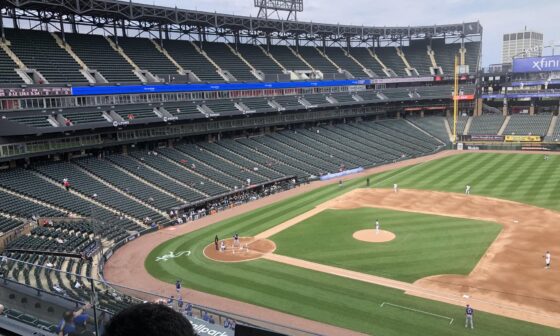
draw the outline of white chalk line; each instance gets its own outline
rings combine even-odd
[[[386,305],[392,306],[395,307],[420,313],[436,317],[445,319],[450,320],[449,325],[453,324],[454,319],[450,317],[445,316],[432,313],[425,311],[412,308],[399,305],[393,304],[389,302],[384,302],[379,306],[382,308]]]

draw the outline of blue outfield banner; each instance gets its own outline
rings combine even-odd
[[[158,93],[171,92],[186,92],[209,91],[255,90],[274,89],[308,88],[319,87],[345,86],[364,85],[369,85],[373,82],[368,79],[364,80],[341,80],[319,81],[301,81],[279,82],[230,83],[202,84],[166,84],[144,85],[105,86],[84,86],[72,88],[72,95],[76,96],[99,95],[130,94]]]
[[[536,57],[526,58],[514,58],[512,71],[515,73],[546,72],[560,71],[560,54],[555,56]]]

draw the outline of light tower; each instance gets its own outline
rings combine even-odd
[[[297,13],[303,11],[303,0],[254,0],[255,7],[259,8],[258,16],[259,18],[270,19],[276,16],[275,18],[278,19],[292,20],[297,21]],[[284,18],[280,16],[280,12],[286,12],[287,16]]]

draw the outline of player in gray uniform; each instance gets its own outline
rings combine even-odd
[[[468,328],[469,324],[471,329],[474,329],[473,316],[474,311],[470,306],[469,304],[466,305],[465,314],[466,318],[465,323],[465,328]]]

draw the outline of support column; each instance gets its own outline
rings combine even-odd
[[[534,115],[535,111],[535,108],[533,103],[531,103],[531,106],[529,108],[529,115],[532,115],[530,116]]]
[[[65,45],[66,44],[65,33],[64,25],[63,20],[61,15],[60,18],[60,30],[62,41],[63,41]]]
[[[3,21],[3,19],[0,15],[0,27],[1,41],[4,42],[5,42],[6,38],[5,40],[5,33]]]
[[[426,111],[422,110],[420,112],[420,117],[424,118],[423,117],[425,116],[425,112]]]

